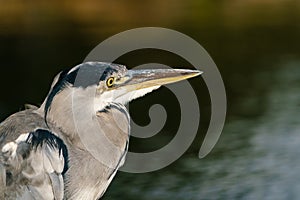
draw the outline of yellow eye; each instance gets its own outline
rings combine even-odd
[[[107,87],[112,87],[114,83],[115,79],[114,77],[111,77],[107,79],[106,83]]]

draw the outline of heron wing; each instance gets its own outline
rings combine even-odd
[[[64,156],[67,150],[62,140],[47,130],[42,129],[38,129],[33,132],[22,134],[14,141],[5,144],[2,148],[0,158],[0,185],[2,189],[2,195],[9,199],[63,199],[64,187],[62,174],[66,163]]]

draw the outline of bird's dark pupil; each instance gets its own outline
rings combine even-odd
[[[108,86],[112,86],[114,78],[113,80],[113,78],[109,78],[108,81]]]

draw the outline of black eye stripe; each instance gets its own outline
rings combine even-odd
[[[109,67],[107,67],[104,71],[101,77],[100,76],[100,81],[102,81],[106,79],[107,77],[112,75],[112,74],[117,72],[117,70]]]

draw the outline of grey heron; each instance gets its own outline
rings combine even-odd
[[[30,106],[26,109],[10,116],[0,124],[0,199],[73,199],[89,200],[101,198],[119,168],[123,165],[127,151],[130,132],[130,117],[124,105],[132,100],[145,95],[163,85],[194,77],[202,73],[197,70],[175,69],[153,69],[127,70],[125,66],[111,63],[93,62],[87,62],[64,71],[57,75],[45,100],[40,107]]]

